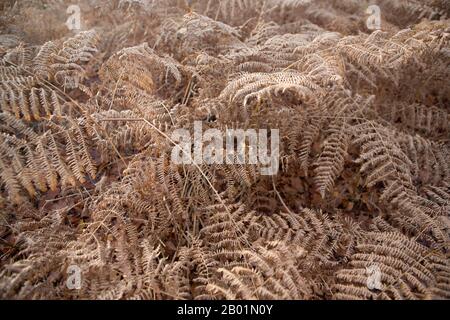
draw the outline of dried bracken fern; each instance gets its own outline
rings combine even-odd
[[[61,20],[70,1],[32,0],[1,3],[0,14],[0,299],[450,299],[450,155],[449,80],[450,8],[447,0],[377,0],[382,13],[380,30],[369,30],[366,12],[372,1],[340,0],[229,0],[138,0],[80,0],[81,30],[70,30]],[[267,130],[266,143],[280,140],[274,176],[261,175],[264,164],[244,161],[220,140],[214,152],[229,156],[230,163],[210,163],[196,161],[198,139],[195,125],[222,135],[225,130]],[[195,135],[182,151],[187,163],[178,166],[172,159],[177,130]],[[238,146],[250,151],[252,137],[250,133]],[[81,276],[73,291],[71,271],[79,271]]]

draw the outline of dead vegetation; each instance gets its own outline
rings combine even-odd
[[[81,0],[81,32],[67,30],[67,2],[54,0],[6,0],[0,6],[0,297],[19,299],[450,299],[450,138],[449,133],[450,63],[450,4],[448,0],[375,0],[382,10],[381,30],[369,31],[366,26],[368,1],[354,0],[303,1],[287,0],[113,0]],[[169,160],[173,146],[169,138],[176,128],[192,129],[193,121],[203,121],[203,128],[275,128],[280,130],[280,172],[274,176],[260,176],[257,165],[175,165]],[[82,271],[81,289],[71,291],[66,285],[68,266],[77,265]],[[381,272],[381,288],[367,287],[368,271],[375,265]]]

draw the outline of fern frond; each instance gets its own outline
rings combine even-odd
[[[338,271],[336,275],[338,282],[334,287],[336,299],[346,299],[350,298],[357,299],[433,299],[433,289],[439,282],[433,274],[432,258],[434,254],[425,247],[397,233],[371,234],[368,240],[359,243],[356,247],[356,252],[350,259],[349,268]],[[374,280],[380,280],[380,283],[375,283]]]
[[[220,98],[235,101],[243,100],[243,105],[246,106],[249,102],[251,100],[255,98],[259,101],[265,98],[270,98],[272,96],[276,96],[281,93],[291,92],[302,101],[314,101],[319,93],[314,92],[319,90],[319,86],[313,82],[311,78],[302,74],[295,72],[281,72],[279,73],[271,73],[267,74],[263,73],[259,73],[243,75],[229,84],[220,95]]]
[[[87,31],[82,31],[75,36],[64,41],[60,49],[57,53],[51,52],[55,49],[50,45],[44,46],[42,54],[36,58],[38,64],[37,66],[40,72],[45,76],[46,74],[46,67],[42,67],[42,59],[46,60],[46,55],[51,55],[53,63],[50,66],[51,71],[58,83],[66,88],[72,89],[77,88],[84,78],[85,76],[85,71],[82,65],[86,64],[88,62],[93,58],[93,54],[97,51],[96,47],[98,40],[95,30],[91,30]]]
[[[223,280],[223,284],[219,283],[209,283],[205,289],[225,298],[236,299],[307,299],[311,294],[310,284],[302,276],[297,268],[299,261],[304,255],[303,248],[296,246],[289,247],[277,242],[270,242],[265,246],[258,246],[254,251],[246,250],[241,253],[249,262],[249,267],[243,267],[237,266],[231,269],[219,268],[218,272],[222,274]]]

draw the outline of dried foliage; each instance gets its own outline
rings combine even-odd
[[[80,1],[82,30],[74,33],[65,27],[66,1],[26,0],[0,4],[0,298],[57,299],[450,299],[450,85],[450,26],[448,1],[376,0],[382,11],[382,30],[367,30],[365,9],[375,1],[210,0]],[[280,172],[275,176],[261,176],[257,165],[175,165],[170,158],[173,145],[169,138],[175,129],[192,130],[194,121],[202,121],[204,128],[280,129]],[[82,281],[80,290],[67,288],[68,268],[75,265],[81,270]],[[380,272],[379,286],[367,285],[374,267]]]

